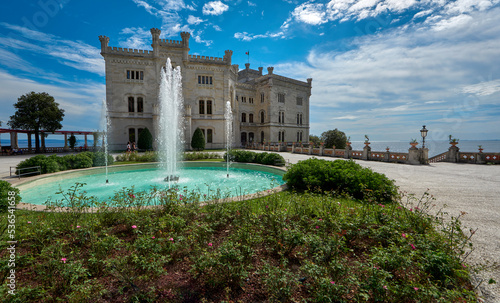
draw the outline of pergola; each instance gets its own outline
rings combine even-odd
[[[65,151],[69,150],[68,142],[67,138],[68,134],[73,135],[84,135],[85,141],[85,146],[87,146],[87,135],[94,135],[94,132],[90,131],[64,131],[60,130],[51,132],[53,131],[40,130],[41,138],[41,147],[43,151],[45,148],[45,138],[44,134],[46,133],[55,134],[59,134],[64,135],[64,149]],[[10,133],[10,140],[11,144],[10,149],[19,149],[18,140],[18,134],[21,133],[27,134],[28,138],[28,151],[31,152],[32,148],[31,140],[31,136],[33,133],[33,131],[12,129],[0,128],[0,134],[5,133]],[[94,148],[96,145],[98,140],[94,140]],[[1,148],[1,141],[0,146]]]

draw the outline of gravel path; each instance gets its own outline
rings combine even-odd
[[[482,165],[443,163],[435,163],[428,165],[409,165],[355,160],[359,164],[384,174],[391,179],[395,180],[400,190],[420,195],[427,191],[435,197],[436,210],[446,205],[445,210],[452,216],[458,216],[462,211],[467,213],[462,219],[464,230],[471,229],[478,229],[472,240],[475,250],[468,260],[469,264],[483,264],[487,266],[487,270],[481,272],[473,283],[479,284],[483,280],[478,288],[483,297],[485,302],[494,303],[500,302],[500,188],[500,165]],[[26,155],[0,157],[0,179],[9,180],[9,166],[13,166],[30,156]],[[306,159],[310,156],[288,153],[279,153],[290,163],[296,163]],[[490,278],[497,280],[497,284],[487,285]],[[325,157],[315,157],[330,160],[335,160],[335,158]]]

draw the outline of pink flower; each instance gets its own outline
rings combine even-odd
[[[317,220],[322,221],[321,217],[320,219]]]
[[[152,239],[155,239],[155,236],[152,236]]]
[[[417,250],[416,249],[414,245],[410,243],[411,246],[413,250]]]
[[[66,260],[66,258],[61,258],[61,261],[64,263],[66,263],[67,258]]]
[[[284,228],[284,230],[289,230],[286,228]]]
[[[319,229],[319,226],[316,226],[316,229]]]
[[[416,287],[415,288],[414,286],[414,290],[417,291],[420,289]]]
[[[80,228],[82,226],[76,226],[76,228]]]
[[[408,238],[407,237],[405,233],[402,233],[402,237],[404,238]]]
[[[386,291],[388,287],[385,285],[383,287]]]
[[[172,238],[168,239],[171,241],[174,241],[174,239]]]
[[[132,228],[135,229],[138,227],[136,225],[132,225]]]
[[[212,247],[214,245],[212,243],[208,243],[208,246]]]
[[[335,284],[335,281],[330,281],[331,284]]]
[[[26,223],[30,224],[33,222],[29,221]]]

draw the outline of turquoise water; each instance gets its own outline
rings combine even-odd
[[[48,200],[52,201],[61,200],[63,196],[56,194],[61,188],[64,193],[77,183],[86,183],[83,188],[90,196],[96,196],[101,201],[112,197],[117,190],[134,187],[134,192],[146,191],[155,187],[159,189],[169,189],[168,183],[163,181],[165,177],[164,172],[156,168],[147,168],[109,173],[108,178],[110,183],[106,184],[106,177],[104,173],[88,175],[81,175],[77,173],[57,176],[50,178],[43,178],[20,186],[22,202],[27,203],[42,205]],[[224,196],[236,196],[255,193],[273,188],[285,183],[280,175],[261,171],[238,168],[231,168],[229,179],[225,167],[204,167],[202,168],[184,168],[176,185],[184,192],[184,188],[189,192],[195,191],[202,195],[213,196],[218,188]]]

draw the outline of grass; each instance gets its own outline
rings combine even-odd
[[[130,189],[119,190],[114,199],[104,204],[99,204],[76,187],[66,194],[67,213],[16,211],[16,292],[16,296],[7,295],[7,282],[2,283],[0,290],[4,302],[475,302],[477,298],[469,281],[469,270],[464,262],[470,239],[461,231],[459,218],[430,217],[427,213],[433,198],[427,194],[421,197],[406,195],[398,203],[379,204],[322,194],[285,192],[242,202],[223,203],[220,196],[202,206],[198,194],[175,189],[164,192],[137,193]],[[0,251],[2,281],[6,281],[9,270],[7,263],[8,252]],[[2,245],[6,244],[6,216],[1,217]],[[158,208],[150,209],[140,206],[149,203],[159,204]],[[98,212],[90,213],[87,206],[98,206]]]

